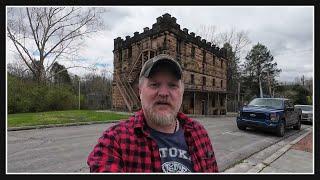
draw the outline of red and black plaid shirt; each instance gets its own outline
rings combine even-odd
[[[161,165],[161,160],[158,147],[156,141],[150,137],[150,129],[146,124],[142,110],[137,112],[126,121],[122,121],[106,130],[100,138],[99,137],[98,143],[88,157],[87,162],[90,168],[90,172],[162,172]],[[191,157],[194,172],[218,172],[218,169],[215,156],[212,145],[206,130],[200,123],[189,118],[184,114],[179,112],[177,117],[184,131],[185,138],[189,149],[189,153]]]

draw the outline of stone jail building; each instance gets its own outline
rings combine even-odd
[[[147,60],[159,54],[164,53],[172,56],[179,62],[183,70],[183,80],[185,85],[185,89],[181,111],[188,114],[202,114],[207,115],[226,114],[226,83],[227,66],[226,51],[217,47],[199,36],[196,36],[194,32],[189,33],[187,28],[180,30],[180,25],[176,23],[176,18],[168,14],[164,14],[156,19],[156,23],[152,25],[152,28],[145,27],[142,33],[134,32],[133,37],[127,36],[123,39],[119,37],[114,40],[114,68],[112,94],[112,105],[113,109],[118,110],[133,111],[138,109],[141,105],[139,100],[138,85],[139,74],[143,64]]]

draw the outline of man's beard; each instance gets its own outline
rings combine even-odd
[[[178,112],[173,110],[171,112],[163,114],[159,114],[155,112],[152,108],[143,108],[146,110],[144,111],[146,118],[154,124],[160,126],[167,126],[172,124],[175,123],[176,119],[176,116]]]

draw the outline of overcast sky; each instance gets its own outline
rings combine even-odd
[[[94,35],[89,39],[87,39],[85,45],[78,54],[83,58],[82,65],[90,65],[95,64],[98,69],[106,69],[113,70],[113,40],[118,37],[125,38],[126,35],[133,36],[134,31],[142,32],[144,27],[152,28],[152,24],[156,23],[156,18],[166,13],[168,13],[175,17],[180,25],[181,29],[188,28],[190,32],[198,32],[202,26],[215,26],[219,32],[224,32],[234,28],[241,30],[247,31],[251,42],[244,53],[246,54],[251,47],[259,42],[265,45],[271,52],[275,60],[278,64],[278,68],[283,69],[278,79],[281,81],[293,81],[298,76],[313,77],[313,58],[314,10],[312,6],[264,6],[260,7],[256,6],[250,6],[246,7],[240,6],[159,6],[134,6],[128,7],[120,6],[106,7],[108,10],[104,16],[104,21],[107,29]],[[83,69],[70,69],[69,71],[75,74],[81,75],[89,72]],[[9,42],[7,44],[7,50],[12,47]],[[68,63],[59,62],[67,66]]]

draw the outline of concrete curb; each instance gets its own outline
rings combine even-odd
[[[87,125],[98,124],[115,123],[121,121],[119,120],[113,120],[109,121],[101,121],[85,122],[74,123],[62,124],[55,124],[45,125],[31,126],[15,127],[7,128],[7,131],[18,131],[22,130],[39,129],[46,128],[61,127],[74,126]]]
[[[37,129],[48,128],[59,127],[74,126],[87,125],[96,124],[113,123],[119,122],[121,120],[113,120],[109,121],[102,121],[84,122],[73,123],[63,124],[56,124],[44,125],[32,126],[14,127],[7,128],[7,131],[17,131],[24,130]],[[236,117],[236,114],[218,115],[196,115],[188,114],[188,117],[195,118],[200,116],[201,117],[210,117],[214,118],[225,117]],[[133,115],[128,113],[127,115]],[[99,112],[103,112],[105,111],[101,111]],[[119,114],[121,114],[120,112]]]
[[[237,114],[233,114],[219,115],[198,115],[190,114],[186,114],[188,117],[193,118],[197,118],[201,117],[201,118],[205,117],[212,118],[227,117],[237,117]]]
[[[298,142],[310,133],[312,133],[311,132],[310,128],[308,131],[300,136],[294,140],[290,142],[290,143],[283,147],[267,158],[260,163],[255,166],[247,171],[247,173],[257,173],[261,172],[264,168],[268,166],[289,150],[292,146]]]

